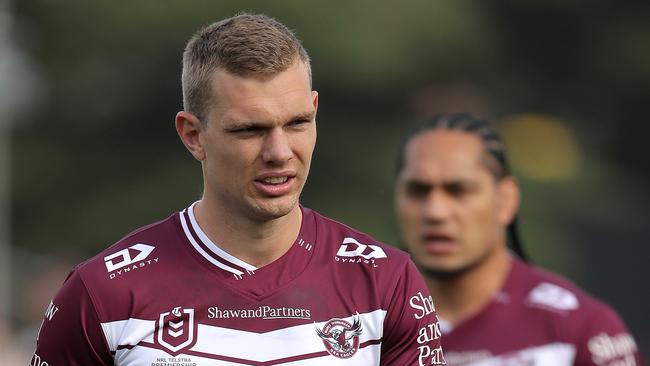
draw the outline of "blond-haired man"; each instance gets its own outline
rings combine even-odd
[[[184,110],[176,114],[175,125],[180,138],[194,158],[202,163],[204,193],[201,199],[163,221],[141,228],[74,270],[48,308],[32,364],[45,365],[344,365],[425,365],[444,364],[436,313],[425,285],[407,255],[368,236],[299,205],[299,197],[307,178],[316,139],[316,114],[319,93],[312,90],[309,57],[296,37],[284,25],[266,16],[242,14],[211,25],[197,33],[187,44],[183,59]]]

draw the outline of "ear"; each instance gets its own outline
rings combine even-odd
[[[175,126],[178,134],[183,143],[196,160],[201,161],[205,159],[205,152],[199,137],[204,131],[204,127],[199,119],[194,115],[185,111],[181,111],[177,113],[175,120]]]
[[[319,95],[317,91],[314,90],[310,93],[312,93],[312,99],[313,105],[316,111],[317,111],[318,107],[318,97]]]
[[[499,197],[499,205],[497,214],[498,222],[505,226],[511,223],[519,207],[520,201],[520,189],[517,180],[511,176],[503,177],[498,183]]]

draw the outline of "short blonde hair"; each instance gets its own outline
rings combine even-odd
[[[311,81],[310,59],[305,49],[292,31],[276,20],[264,15],[241,14],[212,24],[198,31],[187,43],[183,56],[183,64],[182,81],[184,110],[193,114],[203,121],[209,111],[212,94],[210,80],[215,70],[222,69],[232,74],[245,77],[251,76],[264,78],[273,76],[288,69],[298,58],[305,64]]]

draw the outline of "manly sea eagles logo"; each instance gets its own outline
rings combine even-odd
[[[323,326],[322,330],[316,326],[316,331],[322,340],[328,352],[332,355],[339,358],[350,358],[356,353],[359,347],[359,337],[362,332],[362,324],[358,313],[354,316],[353,325],[343,319],[331,319]]]
[[[195,332],[194,309],[182,309],[182,307],[176,307],[170,312],[161,313],[159,319],[156,330],[157,334],[156,338],[159,345],[167,349],[172,356],[176,356],[183,350],[192,346],[195,342]]]

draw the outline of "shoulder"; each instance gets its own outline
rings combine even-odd
[[[100,321],[104,321],[119,318],[128,318],[128,314],[133,303],[133,292],[141,294],[159,282],[170,269],[177,264],[177,253],[181,236],[178,221],[178,214],[174,214],[166,219],[134,230],[106,249],[75,267],[71,277],[76,278],[76,283],[83,288],[96,308]]]
[[[119,271],[131,265],[145,261],[155,256],[164,249],[165,244],[169,241],[170,237],[178,237],[169,234],[176,234],[177,228],[175,224],[177,213],[165,219],[134,230],[106,249],[94,256],[78,265],[74,270],[81,275],[84,280],[91,280],[99,278],[105,278],[109,280],[115,279],[123,273]]]
[[[406,252],[380,241],[369,235],[337,221],[316,214],[319,250],[318,265],[328,268],[334,277],[352,288],[364,288],[376,295],[383,309],[404,309],[405,303],[414,298],[425,301],[429,298],[427,289],[418,271],[410,257]]]
[[[595,297],[576,285],[565,277],[549,271],[525,264],[523,269],[527,274],[527,283],[525,295],[523,300],[526,307],[544,313],[547,320],[556,324],[559,334],[575,342],[589,348],[593,352],[598,353],[600,348],[605,349],[603,345],[617,343],[633,346],[634,342],[628,332],[621,317],[610,305]],[[634,348],[630,346],[624,349]]]
[[[130,233],[105,250],[75,267],[54,297],[47,310],[39,338],[37,351],[39,355],[44,354],[52,360],[60,359],[59,364],[82,364],[87,365],[112,364],[113,360],[110,352],[115,350],[107,333],[111,326],[132,317],[132,311],[140,306],[138,301],[149,304],[151,296],[146,297],[142,301],[141,290],[146,289],[158,281],[164,271],[162,264],[165,258],[172,258],[169,253],[170,241],[177,242],[179,237],[177,215],[173,215],[169,218],[138,229]],[[63,331],[67,336],[61,337]],[[136,291],[140,299],[136,299]]]
[[[595,314],[601,315],[610,313],[614,313],[610,306],[587,292],[565,277],[556,273],[537,267],[519,262],[515,262],[514,266],[521,268],[514,270],[520,272],[520,276],[526,279],[522,288],[524,291],[525,296],[524,300],[527,306],[539,308],[552,312],[571,314],[579,316],[592,316]]]
[[[526,313],[526,317],[533,325],[537,321],[554,334],[555,339],[569,343],[576,347],[576,364],[590,365],[594,362],[600,365],[607,365],[623,359],[638,360],[637,346],[618,313],[609,305],[585,291],[564,276],[515,260],[510,278],[513,283],[511,290]]]
[[[382,266],[396,267],[405,266],[410,262],[410,258],[408,254],[400,249],[382,242],[367,234],[340,222],[324,216],[312,211],[315,217],[319,244],[323,245],[323,250],[326,255],[330,256],[336,261],[342,263],[357,263],[369,265],[374,268],[379,268]]]

